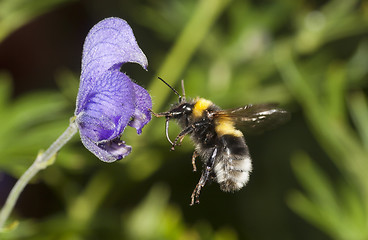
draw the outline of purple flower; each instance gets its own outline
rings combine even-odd
[[[126,21],[118,18],[108,18],[99,22],[91,29],[86,38],[83,49],[82,66],[79,91],[77,97],[75,114],[82,142],[86,148],[94,154],[101,160],[107,162],[113,162],[123,158],[131,152],[131,146],[127,145],[120,138],[124,130],[127,125],[136,128],[138,134],[140,134],[144,125],[150,121],[151,117],[149,110],[152,106],[152,102],[148,93],[145,89],[136,84],[125,74],[120,72],[120,68],[124,63],[131,62],[140,64],[146,70],[148,63],[146,57],[138,45],[133,34],[132,30]]]

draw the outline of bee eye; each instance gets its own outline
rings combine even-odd
[[[191,112],[192,110],[191,106],[190,106],[186,104],[184,105],[183,105],[182,109],[186,112]]]

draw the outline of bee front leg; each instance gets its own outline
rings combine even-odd
[[[217,154],[218,150],[216,146],[213,151],[210,158],[207,162],[205,167],[202,171],[202,175],[191,196],[191,201],[190,206],[194,205],[194,203],[199,204],[199,198],[201,189],[204,187],[210,176],[212,172],[214,164]]]
[[[190,126],[189,126],[180,132],[178,136],[175,139],[172,144],[171,150],[174,151],[176,145],[178,145],[177,143],[180,139],[180,145],[186,135],[191,133],[194,129],[193,125]]]
[[[176,145],[178,145],[177,142],[179,141],[180,145],[183,140],[185,136],[191,133],[197,128],[202,126],[208,123],[207,121],[198,121],[182,130],[179,134],[175,139],[173,142],[171,150],[173,151],[174,150]]]
[[[167,112],[157,113],[153,112],[153,110],[151,109],[147,109],[151,112],[152,116],[153,114],[154,116],[159,118],[160,117],[165,117],[169,115],[171,113]]]

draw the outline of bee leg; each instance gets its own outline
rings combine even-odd
[[[215,148],[212,153],[210,158],[207,162],[205,167],[202,171],[202,175],[191,196],[191,202],[190,206],[192,206],[194,203],[199,204],[199,198],[201,189],[204,187],[210,176],[212,172],[214,164],[217,154],[218,149],[216,148]]]
[[[173,151],[174,150],[176,145],[178,145],[177,142],[181,143],[186,135],[192,133],[193,130],[199,127],[208,123],[207,121],[199,121],[189,126],[182,130],[179,134],[175,139],[172,145],[172,146],[171,150]]]
[[[197,152],[195,151],[194,151],[192,156],[192,160],[193,172],[196,172],[197,168],[196,167],[195,159],[199,156]]]
[[[172,144],[172,149],[171,147],[172,152],[174,150],[176,145],[178,145],[177,143],[180,139],[180,143],[181,143],[186,135],[191,133],[194,129],[194,125],[190,125],[192,126],[189,126],[180,132],[178,136],[175,139]]]
[[[151,113],[153,115],[156,117],[165,117],[169,115],[169,113],[167,112],[157,113],[153,112],[153,110],[152,109],[148,109]]]

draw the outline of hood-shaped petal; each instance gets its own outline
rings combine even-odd
[[[119,69],[123,63],[130,62],[139,64],[146,69],[148,64],[147,58],[139,47],[134,36],[132,29],[126,21],[119,18],[113,18],[108,18],[101,21],[90,30],[86,38],[83,49],[82,64],[82,76],[84,72],[102,72],[108,70],[113,66]]]
[[[86,100],[86,92],[81,90],[89,88],[94,80],[93,76],[99,75],[108,70],[119,70],[122,64],[129,62],[140,64],[144,69],[147,69],[148,62],[146,57],[142,50],[139,47],[137,43],[132,30],[128,23],[124,20],[116,17],[111,17],[103,20],[96,24],[89,32],[87,36],[83,47],[81,76],[80,89],[77,99],[77,103],[76,116],[80,108],[79,104]]]

